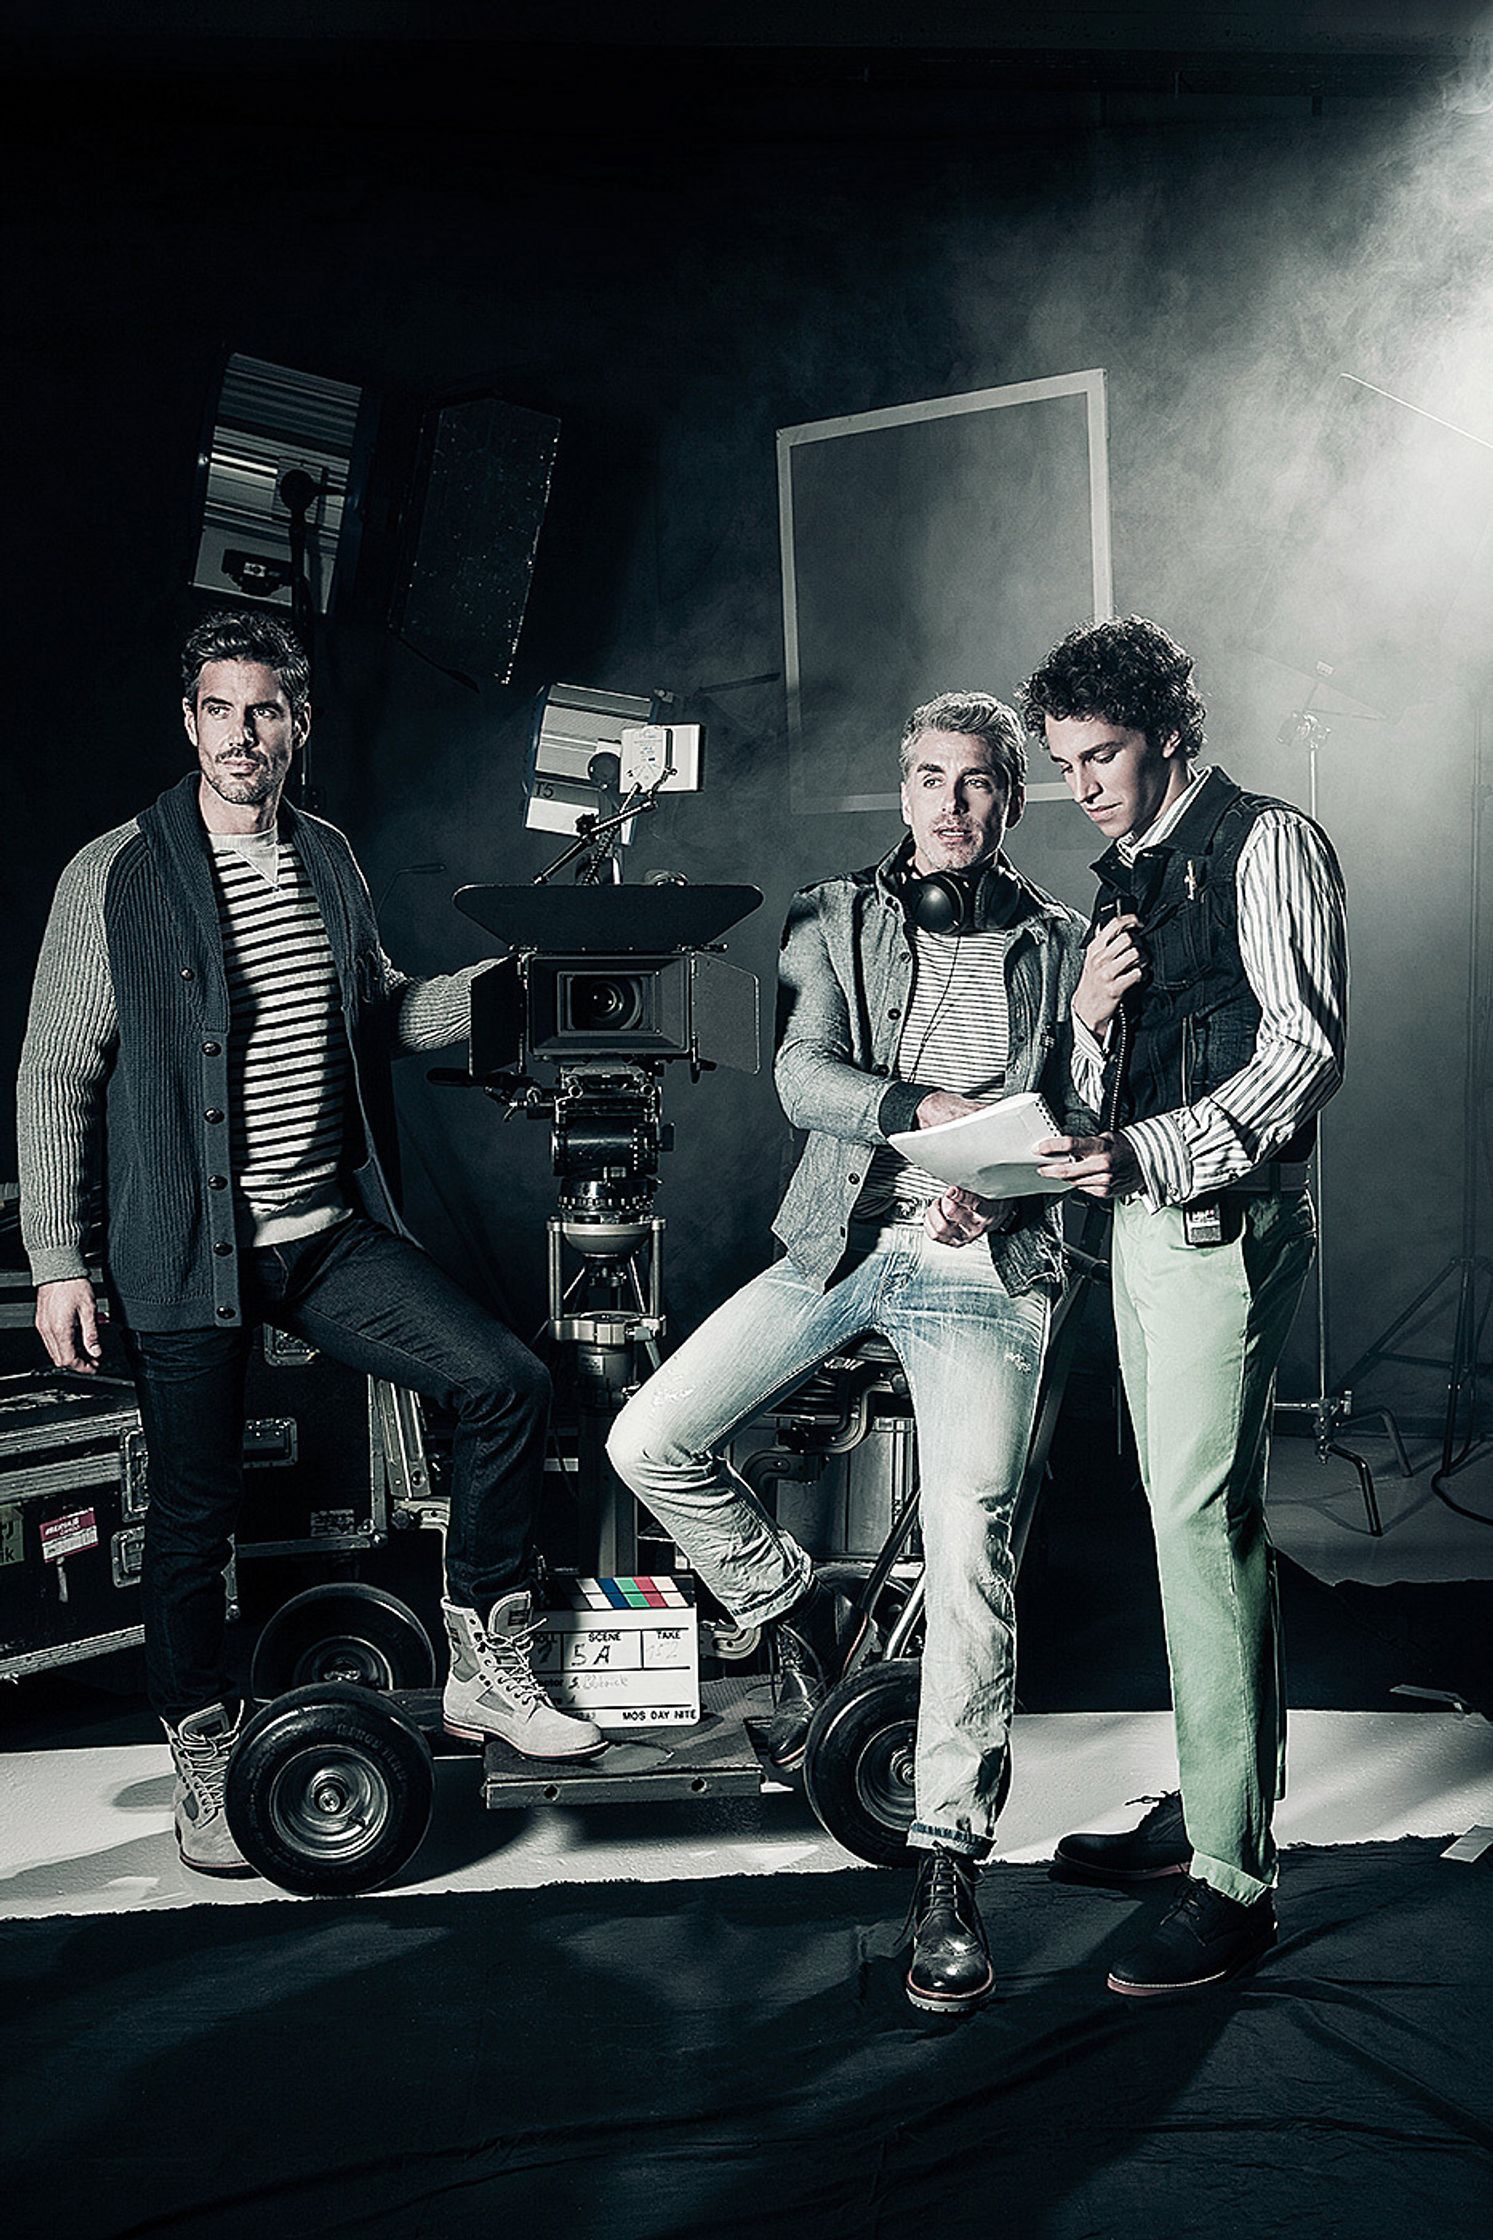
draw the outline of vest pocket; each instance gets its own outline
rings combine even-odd
[[[1235,1007],[1184,1020],[1183,1065],[1185,1101],[1192,1101],[1194,1082],[1203,1082],[1206,1094],[1240,1070],[1255,1053],[1258,1029],[1253,1017],[1242,1017]]]
[[[1190,986],[1207,966],[1211,946],[1199,934],[1199,913],[1194,905],[1184,905],[1163,913],[1159,919],[1141,927],[1141,940],[1147,962],[1149,984],[1159,990],[1179,990]]]

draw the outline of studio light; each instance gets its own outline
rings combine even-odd
[[[217,596],[248,599],[292,610],[296,560],[291,541],[303,542],[306,585],[317,611],[329,612],[339,582],[351,573],[362,480],[375,417],[372,399],[358,387],[236,353],[228,359],[199,458],[199,489],[202,523],[193,577],[194,586]]]
[[[673,695],[658,692],[647,698],[558,683],[542,692],[536,701],[525,786],[528,828],[576,835],[581,816],[613,815],[631,792],[697,791],[701,783],[701,726],[670,722]],[[623,841],[631,841],[632,819],[620,831]]]

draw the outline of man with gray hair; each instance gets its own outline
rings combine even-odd
[[[1002,843],[1024,808],[1025,741],[1015,713],[987,692],[947,693],[915,710],[903,732],[901,808],[910,832],[880,863],[803,889],[794,899],[782,942],[776,1084],[786,1115],[808,1140],[773,1228],[786,1254],[720,1307],[631,1399],[612,1429],[611,1460],[735,1620],[769,1628],[777,1654],[777,1706],[765,1747],[773,1766],[789,1777],[802,1766],[809,1722],[837,1673],[834,1603],[803,1548],[765,1511],[722,1456],[728,1437],[829,1355],[873,1331],[893,1344],[907,1375],[918,1435],[926,1607],[911,1846],[926,1854],[916,1881],[908,1997],[925,2011],[963,2013],[987,1997],[995,1980],[974,1888],[1005,1788],[1014,1681],[1013,1511],[1030,1439],[1052,1304],[1063,1282],[1055,1201],[1037,1196],[988,1207],[899,1156],[888,1137],[956,1119],[1003,1095],[1040,1089],[1058,1109],[1070,1109],[1066,1044],[1070,997],[1081,965],[1083,922],[1012,869]]]

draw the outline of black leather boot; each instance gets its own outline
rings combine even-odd
[[[1184,1826],[1181,1793],[1174,1792],[1160,1798],[1134,1829],[1118,1834],[1075,1833],[1064,1837],[1056,1847],[1055,1861],[1067,1876],[1110,1886],[1125,1888],[1189,1871],[1193,1849]]]
[[[929,1852],[919,1867],[910,1916],[914,1952],[906,1979],[906,1994],[914,2006],[926,2012],[956,2015],[972,2011],[989,1996],[996,1982],[977,1896],[978,1863],[962,1854],[941,1847]]]
[[[789,1779],[802,1770],[809,1724],[818,1705],[839,1676],[840,1658],[836,1618],[837,1596],[827,1587],[815,1580],[796,1604],[770,1623],[776,1664],[775,1711],[766,1736],[765,1755],[773,1771]]]

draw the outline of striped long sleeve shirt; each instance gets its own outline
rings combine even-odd
[[[59,883],[42,946],[18,1080],[18,1142],[22,1188],[22,1232],[35,1284],[86,1276],[91,1187],[99,1162],[106,1082],[118,1059],[119,1019],[106,919],[106,898],[112,869],[140,834],[134,818],[87,845],[67,867]],[[279,1216],[278,1237],[297,1232],[297,1215],[317,1228],[339,1201],[338,1178],[325,1164],[332,1140],[327,1094],[345,1090],[345,1043],[324,1006],[313,1065],[319,1118],[307,1133],[304,1114],[291,1122],[292,1145],[278,1135],[274,1094],[261,1100],[248,1132],[236,1107],[232,1117],[239,1156],[258,1155],[262,1183],[258,1206],[240,1192],[256,1232]],[[485,963],[429,979],[410,979],[382,961],[390,1047],[393,1053],[444,1048],[467,1033],[470,983]],[[235,991],[238,1026],[246,1035],[260,1006],[243,985]],[[230,866],[230,878],[252,890],[260,875],[244,863]],[[276,1156],[282,1171],[272,1179],[268,1165]],[[241,1051],[235,1054],[235,1074],[242,1082]],[[271,1085],[256,1061],[260,1088]],[[269,1041],[262,1053],[274,1063]]]
[[[1239,854],[1236,876],[1237,921],[1242,964],[1262,1012],[1253,1055],[1232,1077],[1192,1104],[1126,1124],[1123,1131],[1141,1168],[1143,1198],[1152,1209],[1208,1197],[1270,1159],[1334,1094],[1343,1080],[1348,984],[1345,899],[1340,872],[1311,821],[1286,806],[1262,811]],[[1075,1014],[1072,1072],[1078,1096],[1096,1109],[1101,1108],[1106,1055],[1103,1045]],[[1127,861],[1165,840],[1193,797],[1190,785],[1135,844],[1120,843]]]
[[[230,1008],[231,1171],[249,1217],[252,1242],[279,1243],[331,1224],[346,1208],[339,1182],[350,1066],[331,946],[307,874],[292,843],[270,836],[211,836]]]
[[[1005,981],[1005,959],[1011,937],[1001,928],[978,934],[940,934],[917,928],[915,936],[915,972],[892,1078],[928,1088],[952,1090],[975,1099],[1001,1096],[1009,1058],[1009,1009]],[[925,1208],[944,1192],[948,1184],[884,1144],[877,1147],[855,1210],[858,1219],[880,1218],[894,1205]]]

